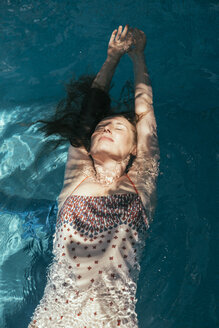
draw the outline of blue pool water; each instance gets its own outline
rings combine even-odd
[[[61,190],[68,145],[63,145],[54,151],[51,147],[43,149],[46,141],[36,128],[19,124],[48,117],[53,113],[55,105],[64,95],[64,83],[68,82],[73,74],[77,77],[82,73],[97,73],[105,59],[108,40],[113,29],[128,23],[144,30],[147,36],[146,59],[152,82],[161,156],[160,174],[158,182],[158,203],[155,218],[151,227],[141,266],[141,272],[138,287],[137,311],[139,319],[139,328],[218,328],[217,305],[218,291],[216,281],[217,264],[216,257],[217,246],[216,239],[217,220],[216,197],[216,177],[219,75],[218,54],[219,47],[218,28],[219,5],[217,0],[149,0],[129,1],[87,0],[79,1],[61,0],[36,1],[30,0],[1,0],[0,7],[1,44],[0,61],[0,258],[0,328],[26,328],[35,308],[42,296],[46,281],[46,273],[52,260],[52,237],[57,213],[56,198]],[[115,85],[111,95],[116,98],[126,80],[133,79],[132,65],[128,57],[123,57],[114,77]]]

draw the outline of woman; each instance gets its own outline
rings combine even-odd
[[[94,80],[91,87],[93,93],[88,93],[83,102],[80,114],[79,129],[77,133],[71,131],[69,152],[66,167],[63,188],[59,197],[59,209],[54,244],[54,250],[55,260],[50,269],[48,281],[43,298],[35,311],[30,327],[70,327],[84,328],[115,327],[137,327],[137,317],[135,311],[136,297],[136,282],[139,271],[139,260],[144,244],[149,223],[152,219],[155,206],[155,187],[158,170],[159,150],[157,141],[156,124],[153,107],[152,96],[152,91],[144,57],[144,50],[146,43],[146,38],[144,33],[136,28],[132,29],[126,25],[123,31],[122,26],[112,32],[109,43],[106,61]],[[116,67],[121,57],[127,52],[134,65],[135,87],[135,119],[131,119],[127,114],[111,114],[107,93]],[[82,124],[87,116],[91,119],[90,128]],[[77,138],[79,131],[83,134],[82,138]],[[95,101],[90,100],[94,94]],[[105,95],[105,99],[101,96],[101,92]],[[93,103],[99,103],[96,108]],[[85,137],[91,136],[88,141]],[[102,107],[103,113],[99,113]]]

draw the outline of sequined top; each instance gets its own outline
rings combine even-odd
[[[118,194],[103,196],[91,196],[71,195],[67,197],[59,212],[54,242],[54,249],[55,261],[51,268],[44,296],[35,312],[31,327],[75,327],[80,328],[117,327],[137,327],[137,317],[135,311],[136,295],[136,281],[138,277],[140,256],[145,244],[146,232],[149,226],[145,209],[134,185],[136,193]]]

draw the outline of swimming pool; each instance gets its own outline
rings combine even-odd
[[[1,40],[1,57],[0,156],[0,248],[0,327],[15,328],[27,327],[31,316],[43,293],[46,281],[46,273],[52,261],[52,240],[57,210],[56,199],[61,189],[67,152],[67,144],[54,151],[50,148],[41,149],[46,143],[41,134],[36,131],[36,127],[30,127],[20,124],[47,117],[53,112],[55,104],[64,96],[64,84],[74,75],[98,72],[105,58],[107,44],[112,30],[119,25],[128,23],[145,31],[147,38],[146,57],[154,93],[154,101],[161,155],[160,175],[158,182],[158,204],[154,222],[151,226],[142,262],[137,295],[138,300],[137,309],[139,320],[139,328],[213,328],[217,326],[216,307],[217,292],[216,285],[216,162],[218,91],[218,36],[215,31],[219,7],[216,1],[193,0],[179,1],[120,1],[111,3],[107,1],[62,1],[2,0],[0,5],[1,21],[4,36]],[[126,80],[133,79],[130,58],[123,58],[115,75],[112,95],[116,98]]]

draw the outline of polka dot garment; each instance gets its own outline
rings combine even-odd
[[[146,233],[149,226],[144,207],[138,194],[129,193],[127,194],[117,194],[106,196],[90,196],[70,195],[65,201],[58,215],[54,244],[54,250],[55,260],[50,269],[47,285],[42,299],[35,312],[29,328],[71,327],[84,328],[112,328],[116,327],[137,328],[137,316],[135,312],[136,296],[136,282],[139,271],[139,259],[145,243]]]

